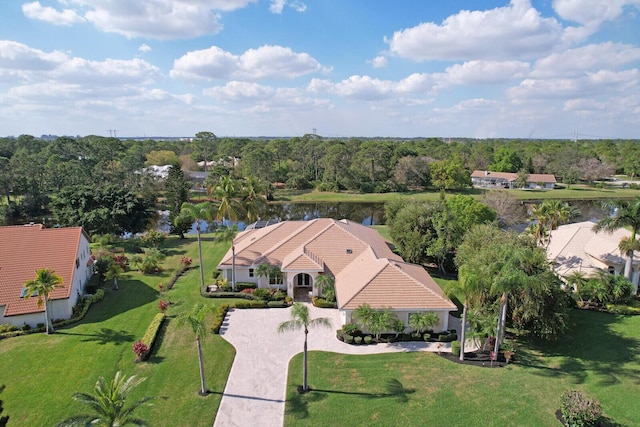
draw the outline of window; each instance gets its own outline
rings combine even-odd
[[[23,287],[20,294],[20,298],[24,298],[26,297],[28,293],[28,289],[25,287]],[[37,291],[35,292],[33,292],[31,296],[38,296],[39,294]]]
[[[254,277],[254,270],[255,269],[251,268],[249,270],[249,277],[252,278]]]
[[[348,254],[352,254],[353,253],[352,249],[346,249],[346,253]]]
[[[75,262],[76,268],[76,269],[79,268],[79,258],[76,258]]]
[[[615,267],[611,266],[608,267],[608,272],[611,274],[615,274]]]

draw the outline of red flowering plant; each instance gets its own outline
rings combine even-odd
[[[136,356],[136,361],[143,361],[146,356],[149,350],[148,346],[140,340],[137,340],[133,345],[133,351]]]
[[[180,264],[183,270],[186,270],[191,265],[193,261],[192,258],[184,256],[182,256],[180,260]]]
[[[167,309],[170,303],[166,300],[160,300],[158,303],[158,307],[160,311],[160,312],[164,313]]]

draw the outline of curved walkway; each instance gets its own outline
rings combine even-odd
[[[236,354],[214,423],[214,427],[247,426],[283,426],[288,366],[291,357],[303,351],[304,335],[302,330],[278,334],[277,329],[279,324],[290,319],[290,308],[286,309],[256,309],[230,310],[220,334],[236,348]],[[346,344],[336,339],[335,333],[341,326],[340,313],[335,309],[321,309],[308,304],[311,318],[324,317],[329,318],[332,323],[332,328],[311,328],[308,337],[308,349],[348,354],[365,354],[419,351],[437,351],[437,343],[411,342],[357,346]],[[451,345],[447,344],[442,351],[449,351]]]

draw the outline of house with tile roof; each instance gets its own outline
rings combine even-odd
[[[235,251],[229,250],[218,266],[228,280],[232,281],[232,268],[235,264],[236,282],[252,282],[261,287],[271,286],[255,275],[258,266],[264,263],[280,266],[283,273],[279,286],[294,300],[307,299],[311,296],[319,296],[321,290],[315,284],[317,277],[322,274],[331,274],[335,279],[337,306],[341,313],[343,323],[351,323],[353,311],[364,302],[377,309],[391,308],[406,325],[410,313],[432,311],[438,314],[440,320],[435,329],[444,330],[449,328],[449,313],[457,309],[423,267],[408,263],[392,251],[391,244],[374,229],[352,221],[320,218],[309,221],[286,221],[255,229],[248,229],[238,234],[233,243]]]
[[[516,173],[475,170],[471,175],[472,183],[474,186],[483,188],[506,189],[516,188],[516,182],[518,178],[518,174]],[[555,176],[551,174],[529,174],[527,178],[527,188],[534,189],[538,188],[551,189],[555,187],[556,181]]]
[[[594,222],[590,221],[561,225],[555,230],[550,231],[550,240],[547,249],[547,259],[551,261],[557,274],[561,277],[566,277],[575,272],[583,272],[587,277],[595,275],[599,270],[604,270],[614,274],[624,274],[624,269],[627,258],[626,254],[622,254],[618,248],[620,240],[625,237],[630,237],[631,231],[624,229],[618,229],[610,233],[603,231],[597,233],[593,230]],[[632,282],[637,289],[640,272],[640,261],[639,257],[634,257],[632,265],[633,269]]]
[[[34,327],[39,323],[44,323],[43,313],[44,307],[37,307],[37,297],[25,299],[24,283],[34,278],[37,270],[45,268],[53,270],[63,279],[62,287],[57,288],[49,295],[48,313],[51,320],[70,318],[73,308],[93,273],[93,262],[90,251],[88,234],[80,227],[46,229],[42,224],[30,225],[0,227],[0,324],[9,323],[20,327],[26,324]]]

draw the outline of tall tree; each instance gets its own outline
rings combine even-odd
[[[614,216],[609,216],[597,222],[592,229],[596,232],[605,231],[610,233],[620,228],[627,228],[631,230],[628,244],[623,244],[622,248],[626,250],[625,270],[624,271],[625,276],[628,280],[633,282],[633,271],[632,267],[634,254],[636,249],[636,243],[637,233],[640,228],[640,196],[633,200],[615,200],[603,203],[603,209],[614,212]]]
[[[303,329],[304,333],[303,362],[303,382],[302,389],[304,392],[308,391],[308,378],[307,355],[307,337],[309,332],[309,328],[319,326],[328,328],[332,327],[331,321],[327,318],[311,318],[307,306],[296,301],[291,308],[291,320],[280,323],[278,327],[278,332],[281,333],[288,331],[293,331]]]
[[[99,378],[94,387],[94,394],[78,392],[73,395],[74,400],[90,408],[94,414],[83,414],[71,417],[59,423],[56,427],[71,427],[90,426],[117,427],[129,425],[142,426],[150,426],[145,420],[135,417],[133,413],[143,406],[149,406],[153,397],[144,397],[127,406],[127,400],[132,391],[146,379],[133,376],[126,378],[119,370],[108,384],[103,377]]]
[[[453,157],[448,159],[434,162],[430,164],[431,175],[433,184],[438,188],[443,190],[456,189],[471,187],[472,185],[470,173],[464,166],[461,160],[457,157]]]
[[[223,176],[220,180],[214,191],[214,195],[219,203],[216,215],[216,219],[224,221],[226,219],[232,221],[236,221],[242,208],[239,202],[240,195],[241,197],[239,182],[231,177],[229,176]]]
[[[203,356],[201,340],[205,338],[207,330],[205,326],[205,318],[210,309],[201,304],[196,304],[190,312],[182,315],[178,319],[178,325],[186,327],[192,330],[195,336],[198,355],[200,378],[201,385],[199,394],[202,396],[208,395],[209,391],[206,386]]]
[[[203,222],[209,220],[213,219],[215,209],[214,205],[208,202],[204,202],[199,204],[185,203],[182,204],[179,216],[175,220],[176,222],[181,221],[184,219],[189,219],[191,223],[195,222],[198,247],[201,288],[204,287],[204,270],[202,254],[201,239],[201,227]]]
[[[463,313],[461,321],[461,332],[460,341],[461,345],[460,356],[460,360],[463,361],[464,359],[465,346],[467,337],[466,332],[467,327],[469,306],[472,295],[479,291],[481,284],[481,282],[477,273],[469,270],[466,266],[462,266],[458,272],[458,280],[454,286],[454,291],[463,295]]]
[[[175,223],[175,219],[180,215],[182,205],[189,200],[189,193],[190,185],[186,178],[178,162],[172,164],[168,171],[167,178],[164,183],[165,193],[169,215],[170,230],[172,234],[177,234],[184,238],[184,233],[190,229],[192,224],[187,222]]]
[[[37,296],[37,303],[38,307],[44,306],[45,329],[47,334],[55,332],[54,331],[53,325],[50,325],[47,306],[48,304],[49,296],[53,290],[59,287],[63,287],[63,279],[55,273],[55,271],[48,269],[40,269],[36,271],[36,277],[26,282],[24,285],[27,291],[25,298],[30,298],[33,296]]]
[[[217,136],[213,132],[204,131],[196,133],[196,134],[193,140],[192,145],[194,149],[194,155],[198,158],[202,158],[204,161],[204,171],[206,172],[208,169],[208,165],[207,163],[213,159],[213,155],[217,152]]]

